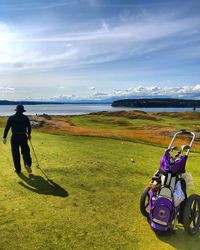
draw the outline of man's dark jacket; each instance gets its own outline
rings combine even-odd
[[[4,137],[2,138],[6,138],[8,133],[9,129],[12,128],[12,133],[15,134],[28,134],[30,137],[31,131],[31,127],[29,119],[26,115],[17,112],[17,113],[13,115],[8,118],[6,126],[4,132]]]

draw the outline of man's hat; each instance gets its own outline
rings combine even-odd
[[[17,105],[15,111],[22,112],[26,112],[26,110],[25,110],[23,105]]]

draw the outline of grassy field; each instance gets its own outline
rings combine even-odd
[[[104,131],[130,131],[134,134],[137,130],[151,127],[162,128],[160,132],[168,132],[187,125],[187,128],[199,130],[198,117],[192,122],[191,117],[185,119],[165,117],[161,115],[151,119],[135,119],[127,117],[118,117],[91,115],[92,116],[62,117],[66,121],[70,122],[74,130],[67,129],[46,127],[38,130],[33,130],[33,137],[32,142],[34,146],[41,166],[51,180],[49,183],[33,163],[34,176],[30,179],[23,168],[23,174],[20,178],[14,173],[9,142],[2,146],[1,162],[0,203],[0,233],[1,237],[0,244],[0,249],[11,250],[16,248],[24,250],[41,249],[103,249],[107,250],[112,249],[137,249],[164,249],[191,249],[198,250],[200,245],[200,233],[193,237],[187,235],[180,224],[175,234],[168,237],[160,237],[156,236],[140,213],[139,208],[139,200],[142,191],[159,165],[159,160],[165,150],[161,143],[156,143],[152,138],[146,137],[145,144],[143,139],[133,137],[129,138],[129,134],[103,134]],[[188,160],[187,170],[192,172],[195,184],[194,193],[200,193],[200,152],[197,148]],[[83,136],[80,127],[90,129]],[[88,134],[95,129],[102,132],[95,134]],[[169,134],[164,135],[170,140]],[[98,121],[88,121],[94,118]],[[2,121],[1,126],[5,125]]]

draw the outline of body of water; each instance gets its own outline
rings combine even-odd
[[[44,113],[50,115],[73,115],[88,114],[93,112],[108,111],[130,110],[139,110],[147,112],[190,112],[194,110],[191,108],[126,108],[122,107],[118,108],[114,108],[109,104],[58,104],[48,105],[44,104],[42,105],[25,105],[26,113],[27,115],[44,114]],[[0,116],[7,116],[12,114],[15,113],[14,108],[15,110],[16,105],[0,105]]]

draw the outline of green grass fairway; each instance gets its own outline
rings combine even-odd
[[[33,143],[41,166],[53,182],[48,183],[40,171],[33,166],[34,177],[29,179],[24,168],[21,179],[14,172],[11,157],[9,141],[6,145],[1,145],[1,149],[0,216],[0,250],[12,250],[16,249],[25,250],[44,250],[48,249],[57,250],[79,249],[88,250],[98,249],[103,250],[130,250],[138,249],[143,250],[157,249],[162,250],[169,249],[200,250],[200,233],[193,237],[187,235],[180,225],[176,234],[169,237],[157,237],[151,229],[139,210],[139,200],[142,191],[159,165],[159,160],[164,151],[164,148],[132,142],[102,138],[48,134],[33,131]],[[193,173],[195,184],[195,192],[200,194],[200,153],[191,153],[188,163],[188,171]],[[136,163],[130,162],[132,157]]]

